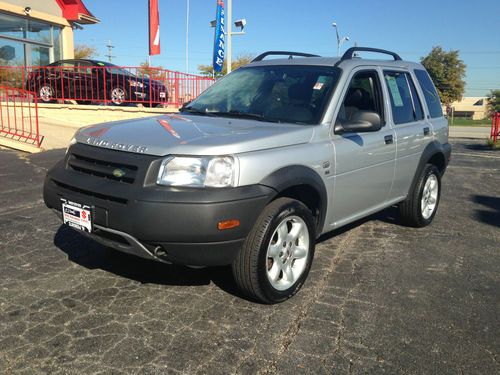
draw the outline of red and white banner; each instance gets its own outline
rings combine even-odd
[[[149,0],[149,55],[155,55],[160,54],[160,30],[159,19],[158,0]]]

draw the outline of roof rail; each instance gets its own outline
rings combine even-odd
[[[293,59],[293,56],[308,57],[321,57],[313,54],[297,52],[285,51],[268,51],[261,54],[252,60],[252,62],[255,62],[262,61],[265,57],[273,55],[288,55],[288,59]]]
[[[353,58],[355,53],[360,51],[371,52],[379,53],[384,54],[391,55],[394,59],[396,61],[402,60],[400,56],[397,53],[382,49],[366,47],[351,47],[342,56],[340,61],[352,59]]]

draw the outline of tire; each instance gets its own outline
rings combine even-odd
[[[37,89],[37,95],[40,100],[44,103],[52,103],[56,101],[55,98],[55,92],[52,86],[48,84],[41,84]]]
[[[128,98],[126,89],[120,86],[116,86],[114,87],[113,87],[108,90],[109,94],[109,100],[115,105],[119,106],[127,104]]]
[[[267,206],[257,220],[232,265],[232,270],[236,283],[242,292],[251,298],[269,304],[281,302],[291,297],[298,292],[308,275],[314,255],[316,237],[314,219],[309,209],[299,201],[287,198],[278,198]]]
[[[399,205],[401,219],[404,224],[414,227],[425,227],[431,223],[437,211],[440,199],[441,189],[441,174],[436,166],[427,163],[417,182],[413,188],[408,198]]]

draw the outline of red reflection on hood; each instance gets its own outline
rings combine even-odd
[[[95,137],[97,138],[105,134],[109,129],[109,127],[102,127],[102,128],[95,130],[92,131],[87,134],[90,136]]]
[[[169,122],[163,119],[158,119],[159,124],[173,136],[178,139],[180,139],[181,138],[179,134],[175,131],[169,123]]]

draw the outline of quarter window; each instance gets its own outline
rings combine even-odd
[[[443,117],[442,108],[439,96],[431,79],[426,71],[417,68],[414,72],[424,94],[425,99],[431,118]]]
[[[407,123],[421,120],[424,118],[423,113],[422,106],[417,93],[411,77],[408,73],[393,71],[385,71],[384,76],[389,93],[394,123],[399,124]]]

